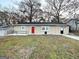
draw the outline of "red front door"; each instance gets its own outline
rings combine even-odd
[[[35,33],[35,27],[32,27],[32,33]]]

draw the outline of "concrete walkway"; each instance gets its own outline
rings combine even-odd
[[[62,34],[64,35],[61,35],[72,39],[79,40],[79,36],[73,35],[75,34],[66,35]],[[29,34],[19,34],[13,33],[15,34],[10,34],[7,36],[25,36]]]
[[[79,40],[79,36],[73,35],[61,35],[69,38],[71,38],[77,40]]]
[[[29,34],[19,34],[13,33],[15,34],[8,34],[8,36],[12,36],[10,35],[15,36],[25,36]]]

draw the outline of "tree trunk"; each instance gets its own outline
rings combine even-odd
[[[76,32],[77,30],[77,22],[76,24]]]
[[[59,16],[56,16],[57,22],[60,23],[60,21]]]
[[[59,11],[58,13],[57,11],[57,15],[56,18],[58,23],[60,23]]]
[[[29,18],[31,24],[32,21],[32,17],[31,14]]]
[[[30,14],[30,18],[29,16],[30,24],[32,21],[32,15],[33,9],[32,11],[33,7],[31,4]]]
[[[75,20],[76,29],[75,29],[77,32],[77,20]]]
[[[59,14],[58,12],[58,23],[60,23],[60,19]]]
[[[60,23],[60,20],[58,15],[58,23]]]

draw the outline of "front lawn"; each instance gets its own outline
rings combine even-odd
[[[12,36],[1,39],[0,40],[0,56],[4,56],[9,58],[10,59],[79,59],[79,41],[68,38],[61,36],[53,36],[49,35],[51,36],[23,36],[25,37],[21,36],[13,36],[15,37]]]

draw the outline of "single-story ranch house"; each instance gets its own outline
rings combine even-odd
[[[55,23],[27,23],[25,24],[17,24],[10,26],[1,26],[0,29],[0,36],[4,36],[16,34],[15,35],[23,34],[22,35],[24,34],[29,35],[56,35],[65,34],[69,34],[69,26],[65,24],[61,23],[56,24],[58,23],[53,24]]]
[[[26,24],[17,24],[13,25],[14,30],[13,28],[14,32],[14,33],[18,34],[22,34],[33,35],[43,35],[44,33],[44,35],[48,34],[52,35],[53,34],[57,35],[55,34],[59,35],[57,34],[69,34],[69,26],[65,24],[61,23],[60,24],[46,23],[28,23]]]

